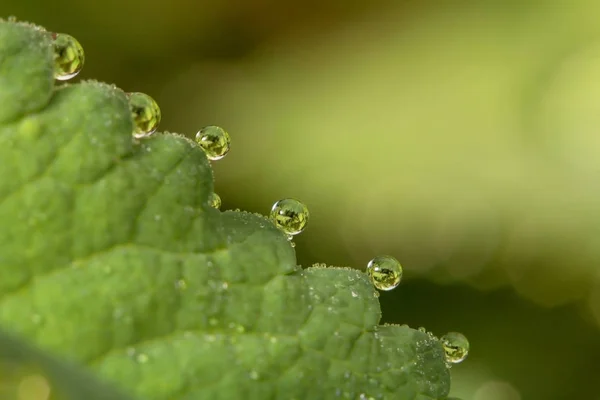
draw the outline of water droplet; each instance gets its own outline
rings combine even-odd
[[[148,355],[144,354],[145,353],[141,353],[136,356],[136,361],[139,363],[143,364],[147,362],[148,362],[149,358]]]
[[[213,192],[210,196],[209,199],[209,205],[214,208],[219,209],[220,209],[222,203],[219,195]]]
[[[137,92],[127,94],[129,100],[129,104],[134,124],[133,136],[138,139],[149,136],[156,131],[161,120],[161,112],[159,107],[155,100],[146,94]]]
[[[73,78],[80,72],[83,67],[85,58],[83,48],[79,42],[70,35],[58,33],[54,33],[52,36],[53,40],[54,62],[54,75],[55,79],[63,81]]]
[[[235,324],[234,322],[230,322],[228,325],[229,328],[236,331],[238,333],[243,333],[245,332],[245,328],[243,325],[239,324]]]
[[[351,292],[352,297],[357,298],[358,296],[358,294],[356,292],[352,291]]]
[[[465,360],[469,352],[470,345],[467,338],[463,334],[456,332],[450,332],[443,336],[440,340],[443,346],[445,352],[446,360],[449,364],[455,364],[460,363]]]
[[[215,342],[216,340],[216,336],[214,335],[206,335],[205,337],[206,341],[211,342]]]
[[[367,273],[371,281],[376,288],[380,290],[387,291],[394,289],[399,285],[402,277],[402,268],[400,263],[394,258],[390,256],[378,256],[370,261],[367,266]]]
[[[302,203],[297,200],[290,198],[277,201],[273,206],[270,213],[270,217],[274,224],[287,235],[292,236],[299,234],[305,229],[308,222],[309,216],[308,208]]]
[[[207,126],[198,131],[195,138],[200,147],[205,151],[207,158],[214,161],[222,159],[230,150],[230,136],[223,128],[216,126]]]
[[[251,371],[250,371],[249,375],[250,379],[255,380],[256,380],[260,377],[258,372],[254,370],[253,370]]]
[[[176,281],[175,285],[177,289],[182,290],[188,289],[187,288],[187,282],[183,279],[179,279],[181,280]]]
[[[425,333],[427,332],[427,331],[425,327],[420,327],[419,326],[418,331]]]

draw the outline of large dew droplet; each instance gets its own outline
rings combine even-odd
[[[309,217],[309,212],[307,206],[299,201],[291,198],[288,198],[277,201],[273,206],[270,213],[270,218],[276,226],[289,236],[293,236],[302,232],[306,227]]]
[[[211,207],[218,209],[220,209],[222,203],[221,199],[219,195],[213,192],[210,196],[209,199],[209,203]]]
[[[455,364],[460,363],[465,360],[469,352],[469,347],[470,347],[468,339],[462,334],[457,332],[450,332],[440,338],[443,347],[445,352],[446,361],[450,364]]]
[[[207,158],[214,161],[222,159],[230,150],[230,143],[231,143],[229,134],[222,128],[217,126],[207,126],[197,132],[195,139],[199,146],[205,151]]]
[[[133,136],[136,138],[141,138],[149,136],[156,131],[161,120],[161,112],[159,107],[155,100],[149,96],[143,93],[133,92],[135,93],[128,93],[129,104],[134,124]]]
[[[371,281],[376,288],[380,290],[387,291],[394,289],[399,285],[403,273],[401,264],[394,257],[388,256],[378,256],[370,261],[367,266],[367,273]]]
[[[85,59],[83,47],[81,45],[76,39],[69,35],[58,33],[52,34],[54,42],[53,41],[54,61],[54,75],[55,79],[63,81],[73,78],[82,70]]]

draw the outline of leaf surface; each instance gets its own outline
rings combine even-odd
[[[177,134],[161,133],[140,141],[132,140],[132,121],[125,93],[111,85],[94,82],[54,86],[50,34],[29,25],[6,22],[0,23],[0,101],[8,106],[0,110],[0,314],[0,325],[62,358],[87,365],[102,376],[145,399],[320,399],[329,398],[442,399],[449,393],[449,375],[439,340],[405,326],[378,326],[381,315],[377,294],[364,273],[346,268],[301,268],[286,237],[264,216],[232,211],[221,212],[208,205],[213,188],[212,169],[203,151],[191,141]]]

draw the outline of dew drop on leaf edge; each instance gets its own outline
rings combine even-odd
[[[401,264],[394,257],[388,256],[378,256],[370,261],[367,266],[367,274],[372,283],[377,289],[385,291],[392,290],[398,286],[401,280],[403,272]]]
[[[450,332],[440,338],[445,354],[446,361],[450,364],[456,364],[460,363],[465,360],[469,352],[470,345],[468,340],[463,334],[456,332]]]
[[[229,151],[231,142],[229,134],[223,128],[216,126],[206,126],[196,133],[195,139],[198,145],[205,151],[207,158],[214,161],[222,159]]]
[[[216,193],[212,192],[209,198],[209,203],[211,207],[218,209],[220,209],[222,202],[220,196]]]
[[[54,75],[55,79],[63,81],[68,80],[76,76],[82,69],[84,64],[85,58],[83,47],[81,45],[75,38],[69,35],[60,33],[52,33],[53,42],[54,64]]]
[[[270,213],[270,218],[275,225],[289,237],[301,233],[306,227],[309,217],[309,212],[306,205],[295,199],[289,198],[277,201],[273,206]]]
[[[130,109],[134,125],[133,136],[138,139],[149,136],[156,131],[161,120],[161,112],[159,107],[155,100],[146,94],[137,92],[127,93]]]

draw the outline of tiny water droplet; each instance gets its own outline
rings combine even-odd
[[[356,298],[358,297],[358,293],[354,292],[356,291],[351,291],[351,293],[352,297]]]
[[[54,75],[55,79],[63,81],[75,77],[82,69],[84,64],[85,58],[83,47],[81,45],[75,38],[69,35],[60,33],[55,33],[51,35],[53,39],[54,63]]]
[[[219,195],[213,192],[210,196],[209,199],[209,205],[214,208],[219,209],[220,209],[222,203],[221,199]]]
[[[418,331],[425,333],[427,332],[427,331],[425,327],[420,327],[419,326]]]
[[[230,150],[230,143],[231,143],[229,134],[222,128],[217,126],[206,126],[197,132],[195,139],[199,146],[205,151],[207,158],[214,161],[222,159]]]
[[[133,136],[138,139],[150,136],[156,131],[161,120],[161,112],[159,107],[155,100],[146,94],[137,92],[127,93],[130,109],[134,124]]]
[[[228,282],[223,282],[221,286],[221,287],[223,290],[227,290],[229,285]]]
[[[260,377],[258,372],[254,370],[250,371],[249,375],[250,379],[255,380],[259,379],[259,377]]]
[[[296,235],[305,230],[309,217],[308,207],[296,199],[288,198],[277,201],[273,206],[270,213],[270,218],[276,226],[284,232],[288,237]]]
[[[396,259],[390,256],[378,256],[370,261],[367,266],[367,273],[371,281],[376,288],[380,290],[387,291],[394,289],[399,285],[402,277],[402,266]]]
[[[470,345],[467,338],[463,334],[456,332],[450,332],[440,338],[443,347],[445,352],[446,360],[449,364],[456,364],[460,363],[465,360],[469,352]]]
[[[244,333],[245,331],[245,327],[242,325],[231,322],[231,323],[228,324],[228,327],[233,330],[234,330],[239,333]]]
[[[176,281],[175,285],[177,289],[182,290],[186,290],[187,288],[187,282],[183,279],[179,279],[181,280]]]
[[[136,356],[136,361],[139,363],[143,364],[147,362],[148,362],[149,358],[148,355],[144,354],[145,353],[141,353]]]

